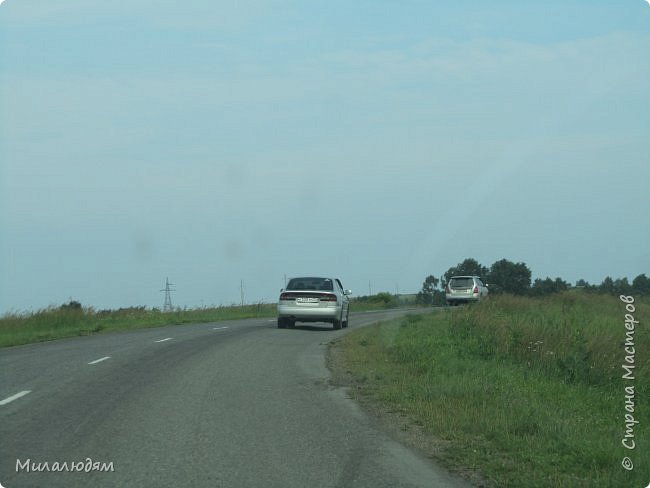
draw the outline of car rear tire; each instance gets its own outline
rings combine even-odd
[[[342,323],[342,321],[338,319],[335,319],[333,322],[333,326],[334,330],[338,330],[341,329]]]

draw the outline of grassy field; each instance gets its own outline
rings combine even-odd
[[[164,313],[160,311],[138,307],[107,311],[96,311],[90,308],[51,308],[31,313],[5,315],[0,320],[0,347],[16,345],[82,335],[88,335],[102,332],[182,324],[212,322],[227,320],[262,317],[274,317],[276,313],[276,304],[253,304],[255,305],[233,306],[180,310]]]
[[[4,347],[74,336],[94,334],[102,332],[172,325],[263,317],[276,317],[276,304],[260,304],[237,306],[227,306],[193,309],[179,309],[175,311],[164,313],[159,310],[142,307],[133,307],[116,310],[97,311],[91,308],[63,306],[50,308],[29,313],[9,314],[0,317],[0,347]],[[372,297],[362,300],[352,300],[350,311],[362,311],[392,308],[400,306],[410,306],[411,302],[387,301]]]
[[[425,437],[431,449],[426,449],[452,470],[473,474],[474,482],[488,486],[538,487],[646,487],[650,481],[650,333],[647,325],[650,304],[635,302],[634,319],[640,321],[631,337],[635,347],[626,351],[625,304],[616,297],[571,292],[541,299],[496,296],[480,304],[409,317],[353,331],[332,346],[343,355],[345,366],[362,398],[384,412],[397,412],[409,419]],[[633,379],[623,379],[626,355],[634,362]],[[635,442],[634,449],[627,449],[621,444],[627,433]],[[632,471],[622,468],[622,460],[628,456],[634,464]],[[625,416],[634,421],[626,426]]]
[[[369,296],[355,297],[351,298],[350,307],[351,311],[359,311],[382,310],[388,309],[418,306],[415,300],[415,295],[393,295],[383,292],[378,294]]]

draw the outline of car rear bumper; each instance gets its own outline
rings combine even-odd
[[[300,306],[295,304],[287,305],[279,304],[277,308],[279,317],[287,317],[301,321],[323,321],[330,322],[336,319],[340,319],[342,309],[341,305],[318,307]]]
[[[480,294],[446,294],[446,300],[448,303],[451,302],[468,303],[466,302],[475,302],[480,300]]]

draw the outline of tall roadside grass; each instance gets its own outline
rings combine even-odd
[[[225,320],[276,316],[276,304],[254,304],[241,306],[228,306],[193,309],[181,309],[171,312],[162,312],[158,310],[141,307],[134,307],[117,310],[99,311],[89,308],[52,307],[32,313],[8,314],[0,318],[0,347],[10,346],[74,336],[85,335],[109,331],[154,327],[192,323],[211,322]]]
[[[338,343],[363,396],[380,404],[385,410],[400,412],[420,426],[436,449],[436,456],[452,470],[472,472],[488,486],[566,487],[643,487],[650,479],[650,332],[647,325],[650,304],[636,300],[634,317],[639,321],[634,334],[634,379],[623,379],[626,351],[625,304],[615,297],[570,292],[538,299],[498,295],[483,303],[428,315],[412,316],[351,332]],[[634,435],[635,449],[627,449],[621,444],[626,435]],[[635,463],[631,472],[621,466],[626,455]],[[626,425],[626,415],[631,414],[638,423]],[[634,386],[632,398],[624,388]]]
[[[412,307],[421,307],[422,305],[416,303],[415,295],[393,295],[386,292],[382,292],[374,295],[353,297],[350,301],[350,307],[351,311],[370,311]]]

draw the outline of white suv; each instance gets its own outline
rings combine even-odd
[[[450,278],[445,290],[446,294],[446,301],[447,305],[457,305],[461,303],[477,302],[485,298],[488,294],[488,289],[478,276],[455,276]]]

